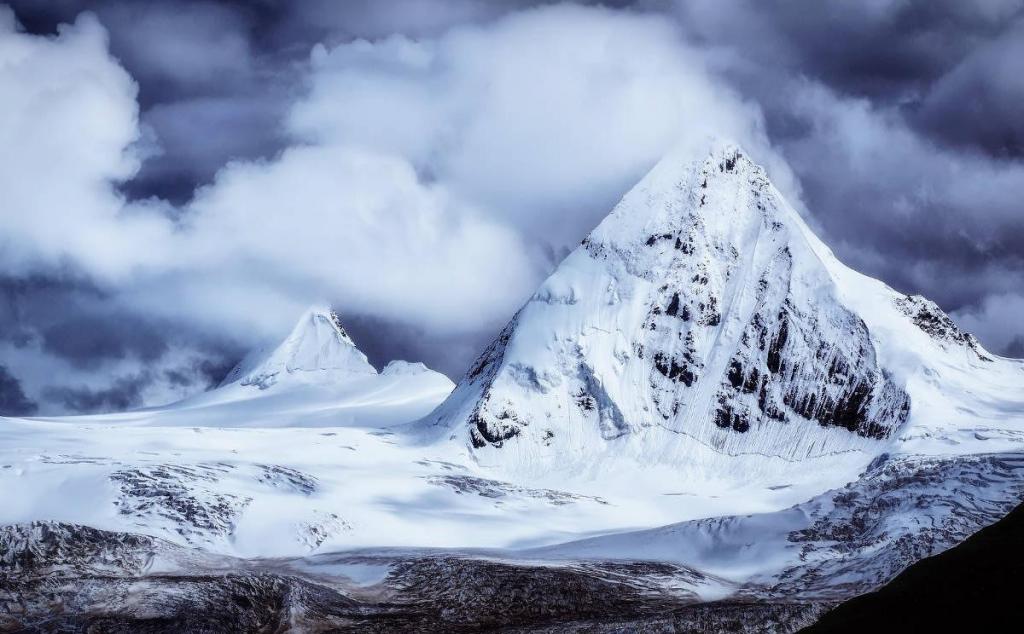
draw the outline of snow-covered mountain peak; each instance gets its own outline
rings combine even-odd
[[[669,264],[674,252],[699,258],[707,254],[695,253],[697,241],[704,243],[713,251],[731,251],[753,247],[765,231],[777,232],[783,240],[795,242],[802,251],[830,253],[819,241],[809,245],[804,238],[811,233],[796,213],[785,203],[770,182],[764,169],[750,160],[738,146],[729,142],[716,142],[703,160],[695,161],[678,152],[670,153],[655,165],[583,242],[591,252],[607,251],[616,253],[633,274],[649,278]]]
[[[763,169],[748,158],[737,145],[727,142],[716,142],[703,160],[696,161],[679,151],[670,153],[660,160],[591,234],[590,239],[623,243],[640,239],[645,242],[652,236],[656,242],[660,237],[657,231],[679,229],[686,223],[688,214],[699,212],[707,221],[727,225],[740,221],[747,215],[763,215],[765,210],[745,205],[728,205],[723,209],[715,199],[724,195],[738,195],[740,189],[763,191],[769,184],[767,176]]]
[[[718,143],[704,159],[693,162],[672,154],[656,165],[545,282],[477,362],[434,418],[435,423],[453,426],[456,438],[462,433],[479,459],[537,472],[566,462],[563,457],[633,456],[647,463],[692,464],[698,456],[761,455],[790,462],[869,446],[892,436],[908,419],[911,398],[879,363],[875,343],[864,320],[849,307],[835,271],[843,268],[772,185],[766,173],[733,144]]]
[[[375,375],[376,371],[345,330],[336,312],[325,306],[313,305],[300,317],[290,333],[281,344],[273,348],[267,347],[257,349],[228,374],[224,383],[238,383],[244,386],[252,385],[262,389],[266,389],[286,377],[325,382],[334,381],[355,375]]]

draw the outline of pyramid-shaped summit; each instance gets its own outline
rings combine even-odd
[[[911,399],[880,365],[872,336],[861,317],[845,305],[831,270],[841,266],[768,180],[766,173],[733,144],[721,144],[695,164],[671,155],[660,162],[557,269],[486,350],[431,420],[464,439],[477,455],[531,469],[627,448],[651,463],[686,460],[680,439],[693,441],[720,454],[756,454],[793,460],[847,450],[890,437],[908,418]]]
[[[356,375],[372,375],[378,373],[364,354],[359,350],[343,327],[337,314],[330,307],[314,305],[301,316],[287,338],[277,346],[257,349],[232,370],[224,380],[224,384],[233,383],[265,389],[286,378],[293,378],[310,381],[334,382]]]

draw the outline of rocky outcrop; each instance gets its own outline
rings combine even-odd
[[[933,302],[919,295],[907,295],[896,299],[895,303],[902,312],[909,317],[917,327],[944,346],[955,346],[967,349],[974,353],[980,360],[992,362],[992,358],[985,354],[976,338],[973,334],[962,331],[950,317]]]
[[[306,560],[299,567],[291,560],[249,561],[210,557],[151,538],[63,524],[39,523],[1,527],[0,631],[103,632],[111,633],[257,631],[405,632],[501,630],[519,632],[606,632],[629,630],[752,632],[769,623],[779,632],[796,631],[832,605],[824,602],[770,604],[746,601],[702,604],[686,586],[707,582],[706,575],[679,566],[649,562],[582,562],[572,565],[545,565],[448,555],[395,558],[335,557]],[[389,570],[379,582],[361,585],[335,571],[351,564],[383,566]],[[171,570],[149,571],[149,564],[156,555],[174,563]]]

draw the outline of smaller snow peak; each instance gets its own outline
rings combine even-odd
[[[307,310],[284,343],[275,351],[275,355],[281,353],[280,361],[284,361],[284,368],[289,372],[325,370],[340,370],[357,373],[376,373],[363,354],[356,346],[341,324],[341,320],[335,311],[327,307],[315,306]]]
[[[334,330],[339,339],[350,344],[354,345],[354,343],[342,324],[341,319],[337,312],[330,307],[325,305],[315,304],[306,310],[297,322],[292,334],[305,327],[311,327],[316,328],[317,324],[322,324]]]
[[[343,326],[340,317],[334,310],[330,309],[323,310],[319,310],[309,312],[309,318],[314,321],[322,323],[329,327],[340,341],[354,345],[353,341]]]
[[[376,371],[345,330],[337,313],[329,307],[316,305],[305,311],[284,341],[274,348],[263,348],[253,352],[228,375],[229,382],[237,381],[244,386],[252,385],[265,390],[278,383],[284,377],[295,377],[305,381],[326,382],[335,382],[354,375],[376,374]]]

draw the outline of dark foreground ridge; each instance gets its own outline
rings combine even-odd
[[[326,555],[311,559],[250,561],[215,556],[146,536],[104,531],[76,525],[37,522],[0,528],[0,632],[154,633],[159,632],[608,632],[631,631],[670,632],[792,632],[812,621],[834,604],[812,602],[796,603],[733,602],[699,603],[695,595],[671,591],[680,579],[692,580],[701,573],[681,567],[655,562],[578,562],[560,565],[535,565],[449,554],[397,557]],[[336,570],[381,569],[380,578],[358,583]]]
[[[1000,521],[980,531],[961,544],[943,553],[914,564],[881,589],[846,602],[824,616],[820,622],[802,631],[808,634],[882,632],[894,628],[904,632],[942,632],[947,631],[1002,632],[1019,631],[1024,621],[1020,608],[1021,582],[1024,577],[1024,505],[1020,505]]]

